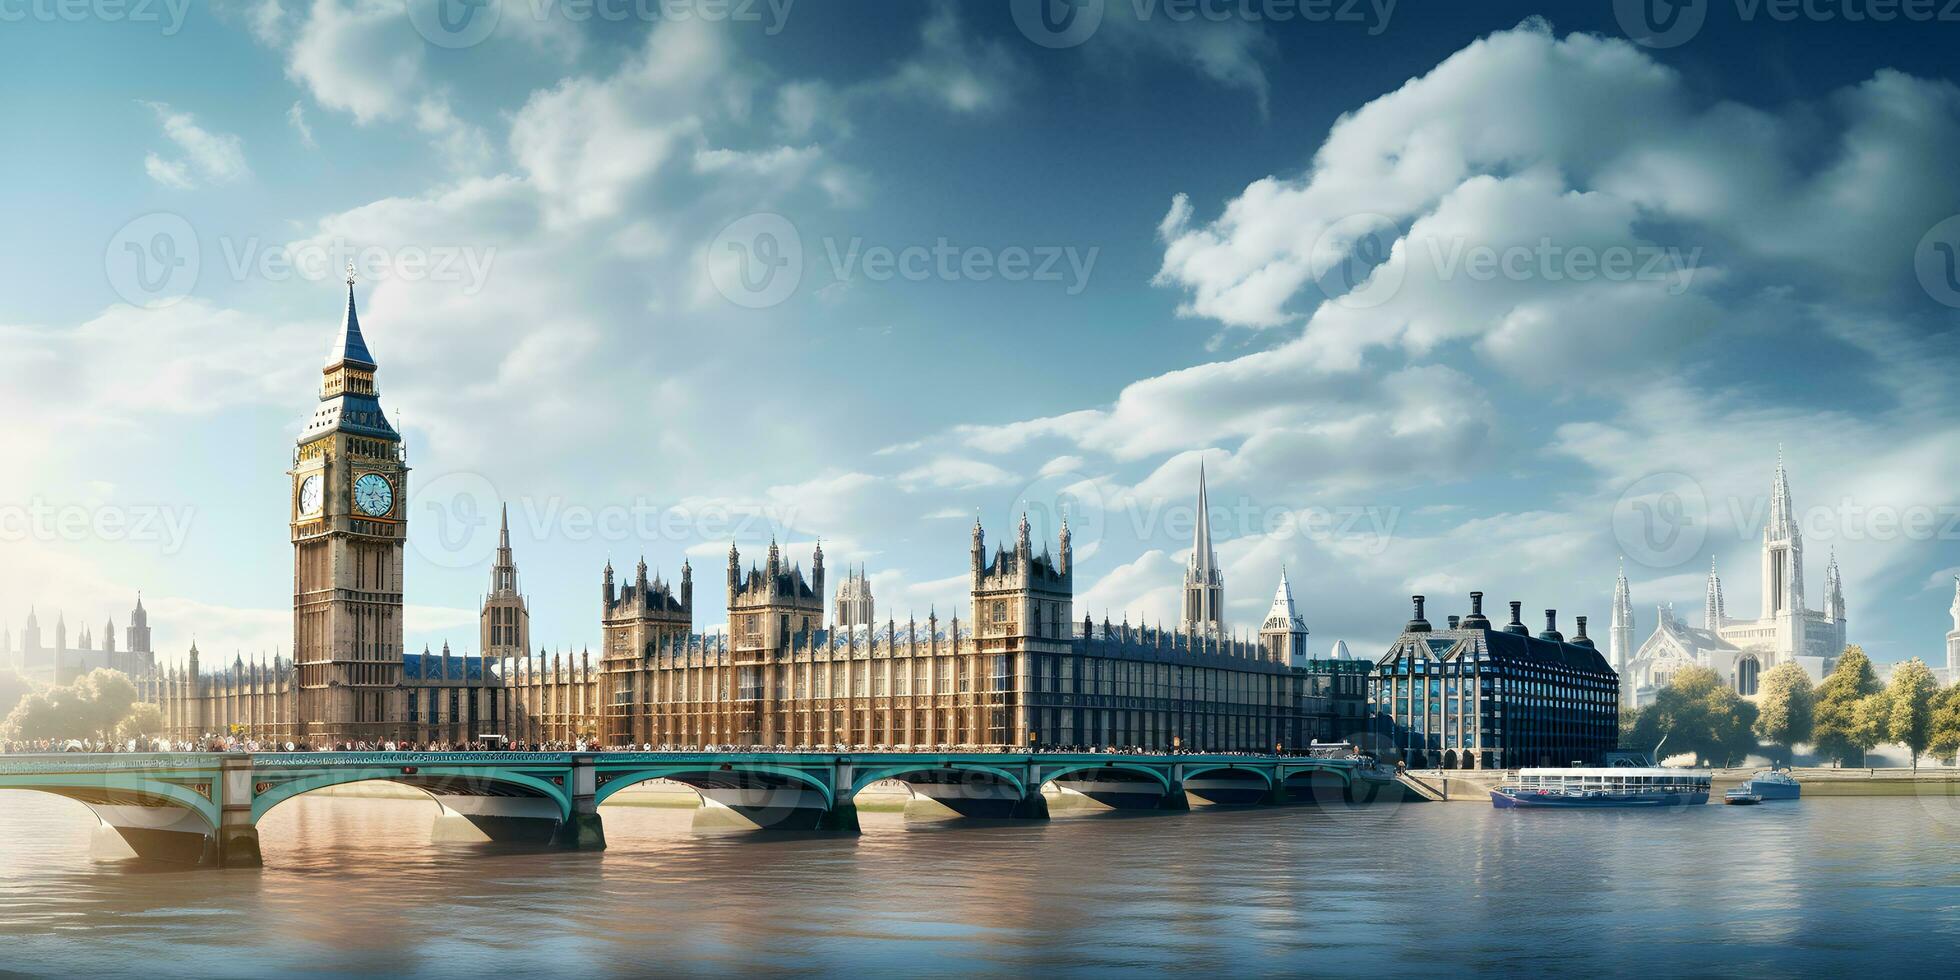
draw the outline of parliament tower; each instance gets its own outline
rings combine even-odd
[[[392,696],[401,681],[403,645],[403,579],[408,469],[400,435],[391,425],[379,404],[375,382],[376,364],[365,343],[357,316],[350,266],[345,319],[324,365],[319,404],[299,435],[291,471],[291,536],[294,549],[293,649],[299,684],[295,734],[308,741],[379,740],[396,737],[400,728]]]

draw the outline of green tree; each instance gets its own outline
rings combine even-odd
[[[1933,700],[1939,689],[1934,674],[1920,658],[1914,657],[1895,667],[1886,695],[1888,714],[1885,733],[1888,738],[1903,744],[1910,750],[1912,768],[1916,771],[1918,758],[1929,746],[1932,736]]]
[[[1882,690],[1878,693],[1865,696],[1857,702],[1852,713],[1853,722],[1850,732],[1851,741],[1859,753],[1860,765],[1870,764],[1867,756],[1870,750],[1885,740],[1891,715],[1891,699],[1886,691]]]
[[[1763,675],[1754,732],[1762,740],[1783,747],[1789,756],[1794,756],[1794,745],[1810,740],[1814,718],[1815,691],[1805,670],[1792,660],[1777,665]]]
[[[127,714],[117,726],[115,735],[120,740],[152,736],[163,730],[164,722],[162,712],[157,704],[147,702],[134,704]]]
[[[1702,764],[1737,764],[1758,748],[1752,728],[1757,718],[1757,708],[1726,687],[1712,669],[1696,667],[1678,671],[1667,686],[1657,693],[1654,703],[1640,710],[1634,723],[1630,744],[1648,747],[1667,737],[1667,752],[1688,752]]]
[[[1865,731],[1861,730],[1858,709],[1861,700],[1879,693],[1881,688],[1868,657],[1859,645],[1846,646],[1833,671],[1816,690],[1812,739],[1818,753],[1840,765],[1847,759],[1862,759],[1866,749],[1877,741],[1864,741]]]
[[[35,690],[35,685],[12,668],[0,668],[0,718],[4,718],[24,697]]]
[[[127,676],[117,671],[98,669],[77,679],[73,683],[30,694],[14,707],[0,727],[11,739],[36,739],[108,738],[129,714],[137,696],[136,688]]]
[[[1960,680],[1936,693],[1933,700],[1931,728],[1932,733],[1927,749],[1938,758],[1949,759],[1960,753]]]

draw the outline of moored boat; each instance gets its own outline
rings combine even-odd
[[[1725,792],[1723,799],[1724,805],[1756,805],[1762,803],[1764,798],[1758,794],[1749,792],[1745,786],[1738,786]]]
[[[1579,767],[1571,768],[1529,768],[1520,770],[1516,779],[1489,791],[1494,808],[1573,809],[1616,807],[1660,807],[1706,805],[1713,777],[1709,770],[1656,767]]]
[[[1764,770],[1757,773],[1738,787],[1767,801],[1780,800],[1795,800],[1800,798],[1801,787],[1799,782],[1785,770]]]

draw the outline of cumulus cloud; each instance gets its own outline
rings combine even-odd
[[[1162,227],[1168,242],[1158,281],[1187,292],[1183,312],[1255,329],[1305,321],[1308,337],[1342,369],[1355,368],[1361,347],[1436,340],[1436,328],[1420,324],[1420,298],[1361,310],[1321,301],[1326,271],[1354,260],[1384,261],[1374,275],[1407,275],[1402,291],[1440,281],[1439,293],[1481,302],[1453,333],[1479,335],[1498,330],[1525,290],[1477,290],[1462,271],[1440,279],[1435,268],[1415,268],[1434,240],[1499,247],[1545,238],[1566,247],[1702,245],[1723,264],[1791,262],[1866,288],[1896,281],[1931,214],[1951,213],[1960,193],[1939,175],[1960,142],[1960,89],[1885,71],[1824,101],[1775,111],[1698,98],[1679,75],[1627,42],[1580,34],[1558,37],[1536,22],[1475,42],[1425,75],[1339,119],[1303,174],[1256,180],[1213,221],[1193,226],[1189,201],[1177,201]],[[1379,216],[1394,232],[1394,257],[1357,255],[1372,239],[1342,234],[1342,223],[1358,215]],[[1585,281],[1602,293],[1623,285],[1597,275]],[[1825,147],[1821,165],[1803,147]],[[1568,278],[1561,293],[1584,293]]]

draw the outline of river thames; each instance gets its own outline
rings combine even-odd
[[[1820,799],[1750,808],[1711,806],[1664,812],[1517,813],[1475,804],[1402,804],[1341,813],[1298,807],[1140,815],[1074,814],[1023,824],[908,823],[896,813],[863,813],[861,837],[694,835],[688,810],[605,806],[607,852],[512,852],[427,843],[434,804],[419,801],[306,797],[281,806],[262,823],[264,870],[163,871],[90,861],[92,819],[79,804],[36,794],[0,791],[0,975],[181,976],[347,975],[480,976],[749,973],[1104,974],[1155,969],[1231,973],[1538,973],[1827,975],[1960,953],[1960,799]]]

